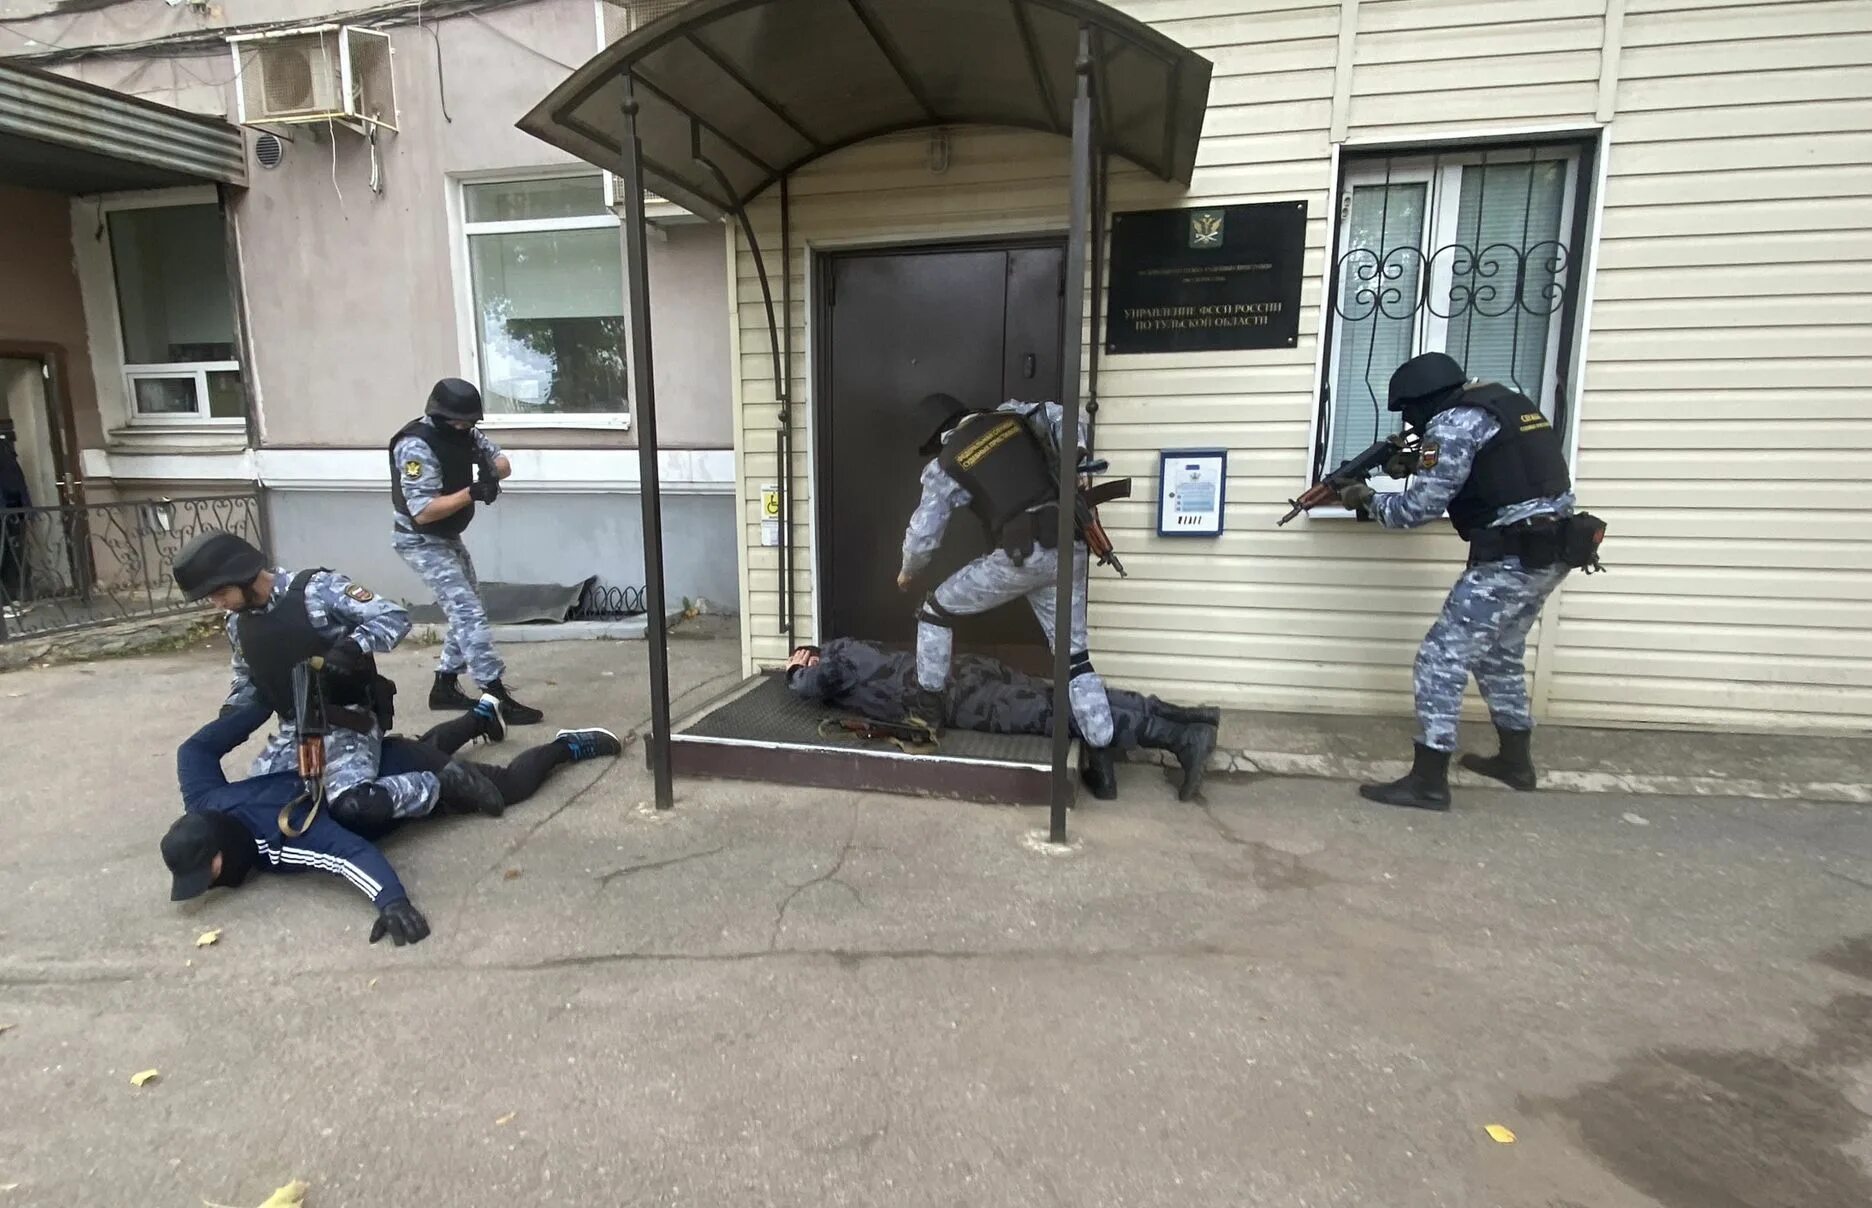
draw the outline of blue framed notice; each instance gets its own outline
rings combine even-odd
[[[1158,535],[1168,537],[1215,537],[1223,533],[1227,470],[1227,451],[1223,449],[1165,450],[1160,452]]]

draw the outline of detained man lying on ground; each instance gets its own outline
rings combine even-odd
[[[317,870],[340,876],[371,898],[380,913],[368,937],[373,944],[387,935],[399,946],[422,941],[431,931],[375,842],[400,827],[401,819],[349,829],[321,808],[300,834],[290,836],[282,826],[304,819],[310,803],[299,800],[304,782],[292,772],[266,774],[229,783],[221,769],[221,759],[248,739],[272,714],[263,706],[246,706],[229,711],[185,740],[178,751],[178,777],[186,813],[171,826],[161,842],[162,857],[173,875],[172,902],[193,899],[215,886],[238,887],[255,868],[284,873]],[[558,767],[574,762],[620,754],[617,736],[603,729],[561,730],[552,742],[523,751],[504,767],[460,760],[453,754],[478,736],[496,742],[506,733],[496,700],[484,696],[473,711],[437,726],[415,741],[391,735],[382,745],[383,774],[432,771],[442,784],[437,813],[498,815],[532,795]]]
[[[915,653],[888,651],[875,642],[839,637],[820,647],[796,647],[787,665],[787,684],[796,695],[879,722],[900,722],[917,689]],[[1050,735],[1054,696],[1051,682],[1022,673],[985,655],[963,655],[957,660],[943,724],[948,727],[1000,734]],[[1112,746],[1119,751],[1139,747],[1171,752],[1184,771],[1179,800],[1192,801],[1200,790],[1208,758],[1216,743],[1220,712],[1212,707],[1181,707],[1125,690],[1108,689],[1113,725]]]

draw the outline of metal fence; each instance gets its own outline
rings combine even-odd
[[[0,641],[87,628],[129,619],[170,614],[201,607],[184,599],[174,586],[169,567],[176,552],[197,534],[214,529],[228,530],[263,547],[260,496],[253,492],[243,494],[0,510]]]

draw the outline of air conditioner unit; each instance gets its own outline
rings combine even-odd
[[[320,25],[262,34],[229,37],[237,80],[238,120],[245,125],[284,125],[324,122],[342,124],[361,131],[374,127],[396,130],[397,115],[389,35],[379,32],[345,25]]]

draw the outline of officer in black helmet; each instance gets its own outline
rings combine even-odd
[[[1363,797],[1388,804],[1444,811],[1451,805],[1447,774],[1467,679],[1473,673],[1499,736],[1499,753],[1491,757],[1464,755],[1462,765],[1522,790],[1536,787],[1529,741],[1533,725],[1525,674],[1525,640],[1544,603],[1568,572],[1568,535],[1573,527],[1575,502],[1561,439],[1533,400],[1496,382],[1469,382],[1463,367],[1447,354],[1431,351],[1406,361],[1390,378],[1389,406],[1421,440],[1419,464],[1405,491],[1379,494],[1363,482],[1339,491],[1342,503],[1390,528],[1415,528],[1446,514],[1470,548],[1469,562],[1419,649],[1413,674],[1419,728],[1412,770],[1396,782],[1360,786]]]
[[[480,390],[462,379],[446,378],[437,382],[428,398],[425,415],[400,428],[389,444],[391,494],[396,513],[393,547],[432,590],[447,619],[447,632],[429,699],[431,709],[452,711],[470,708],[476,702],[459,687],[458,676],[467,670],[484,691],[500,699],[506,721],[522,725],[540,722],[544,714],[513,699],[504,683],[504,663],[495,649],[472,560],[461,536],[473,519],[476,503],[493,504],[512,468],[509,459],[478,426],[484,414]]]
[[[322,656],[330,732],[325,739],[325,793],[334,816],[348,825],[375,825],[427,815],[436,807],[442,786],[428,770],[380,777],[381,745],[394,686],[377,674],[375,656],[392,650],[412,627],[405,607],[327,569],[292,571],[272,566],[255,546],[231,533],[214,529],[191,540],[174,558],[172,576],[189,599],[208,599],[227,612],[227,632],[232,649],[232,685],[223,713],[258,705],[280,716],[280,729],[254,763],[250,775],[258,776],[298,769],[297,734],[292,677],[296,665]]]

